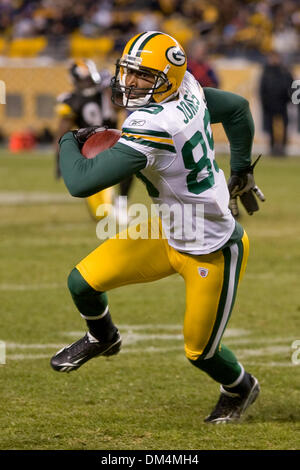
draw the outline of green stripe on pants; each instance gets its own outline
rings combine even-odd
[[[235,301],[239,277],[243,256],[243,244],[241,240],[239,242],[223,250],[224,262],[224,280],[215,323],[212,334],[202,356],[203,358],[208,359],[213,356],[220,342],[229,319]]]

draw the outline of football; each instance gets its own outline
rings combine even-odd
[[[100,152],[112,147],[119,139],[121,135],[120,131],[116,129],[107,129],[96,133],[87,139],[83,146],[81,151],[82,155],[88,159],[94,158]]]

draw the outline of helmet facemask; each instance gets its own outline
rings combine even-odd
[[[119,60],[116,65],[116,71],[115,76],[112,80],[111,84],[112,90],[112,99],[113,103],[119,106],[131,109],[136,109],[145,106],[151,102],[155,102],[155,97],[169,91],[172,85],[170,84],[166,74],[169,70],[161,71],[147,67],[144,67],[140,65],[138,57],[131,57],[127,55]],[[141,74],[145,77],[151,76],[151,81],[149,78],[149,87],[145,88],[141,88],[130,86],[126,86],[126,77],[129,70]],[[147,81],[147,78],[142,78],[146,81]]]

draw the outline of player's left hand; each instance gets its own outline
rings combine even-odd
[[[259,210],[258,203],[256,197],[261,201],[265,201],[265,196],[255,183],[254,178],[253,171],[255,166],[258,162],[261,156],[261,154],[252,165],[247,169],[240,172],[232,171],[230,177],[228,181],[228,187],[230,195],[230,199],[229,206],[233,216],[236,218],[239,216],[238,201],[238,197],[249,215],[252,215],[254,212]]]
[[[96,133],[105,131],[107,128],[107,126],[102,127],[96,126],[91,126],[93,127],[83,128],[73,131],[73,134],[79,145],[81,146],[85,143],[87,139]]]

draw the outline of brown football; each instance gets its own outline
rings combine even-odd
[[[99,153],[115,145],[115,144],[119,139],[121,135],[120,131],[116,129],[107,129],[96,133],[87,139],[83,146],[81,151],[82,155],[86,157],[87,159],[91,159],[95,157]]]

